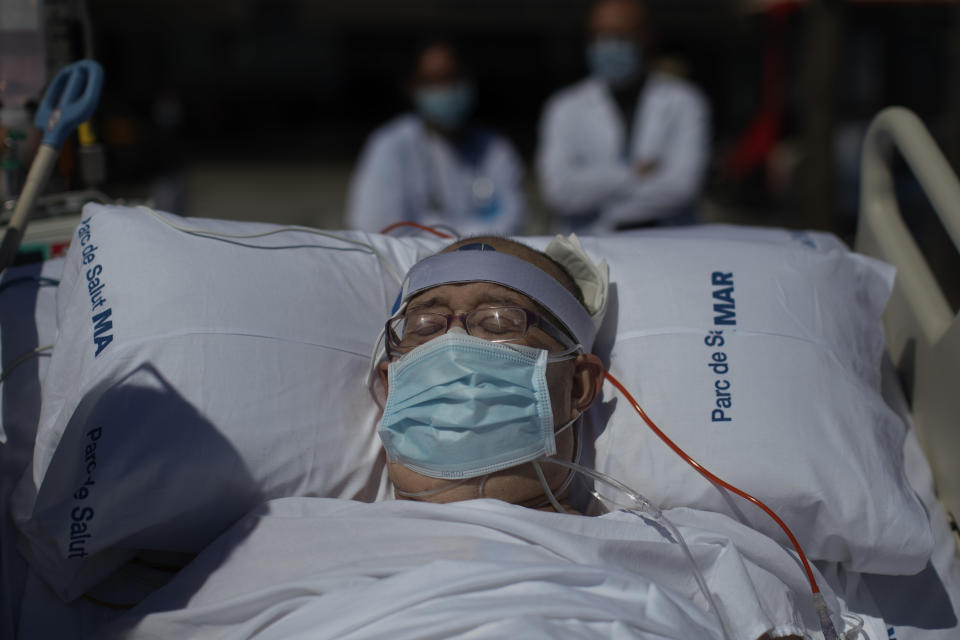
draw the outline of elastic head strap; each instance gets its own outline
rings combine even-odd
[[[502,252],[471,250],[436,254],[419,262],[411,268],[407,275],[397,303],[405,302],[418,293],[435,286],[480,281],[495,283],[512,289],[527,296],[552,313],[555,317],[583,348],[586,353],[591,351],[595,336],[595,328],[589,313],[568,290],[549,274],[525,260]],[[395,312],[401,305],[396,304]]]

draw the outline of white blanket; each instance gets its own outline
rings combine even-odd
[[[291,498],[269,502],[237,523],[167,585],[132,611],[114,631],[116,636],[142,638],[506,638],[720,638],[717,621],[699,590],[688,560],[662,524],[625,512],[594,518],[539,512],[487,499],[444,505],[403,502],[364,503],[329,499]],[[820,636],[804,575],[796,558],[766,537],[719,514],[677,508],[667,514],[679,528],[736,638],[755,639],[764,633]],[[841,606],[831,593],[825,593],[833,611]]]

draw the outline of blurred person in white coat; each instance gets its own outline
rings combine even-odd
[[[637,0],[598,0],[589,14],[587,59],[590,76],[558,92],[546,103],[540,125],[540,136],[536,159],[540,189],[555,218],[556,226],[591,234],[663,224],[681,224],[695,221],[695,205],[703,184],[709,158],[710,118],[708,101],[695,86],[675,75],[650,71],[647,67],[652,52],[646,6]]]
[[[509,235],[523,232],[527,220],[522,189],[523,168],[517,153],[506,137],[469,120],[475,101],[475,88],[455,48],[449,43],[438,41],[425,46],[417,57],[409,93],[416,112],[398,116],[372,133],[366,143],[353,177],[348,197],[346,223],[350,228],[376,232],[396,222],[409,221],[432,226],[440,225],[452,228],[462,234],[493,233]]]

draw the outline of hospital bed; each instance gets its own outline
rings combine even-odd
[[[362,383],[374,333],[396,297],[397,275],[445,242],[422,237],[398,239],[183,219],[139,208],[94,207],[86,210],[68,258],[8,270],[0,281],[0,334],[5,378],[0,387],[6,441],[0,448],[0,497],[5,515],[2,531],[2,637],[100,637],[105,624],[128,630],[128,604],[149,603],[140,633],[245,637],[285,628],[292,637],[298,620],[313,620],[318,637],[339,637],[309,616],[308,594],[324,602],[370,577],[344,573],[341,582],[305,583],[303,565],[333,561],[314,541],[353,541],[338,552],[352,568],[383,549],[374,533],[393,530],[392,544],[425,555],[455,539],[440,533],[464,531],[459,547],[474,550],[528,536],[550,557],[571,553],[557,535],[570,535],[590,552],[590,534],[601,540],[598,555],[620,548],[612,530],[625,522],[600,519],[576,534],[549,514],[522,516],[485,503],[410,514],[403,503],[384,503],[372,514],[358,503],[286,496],[323,496],[378,501],[390,496],[373,427],[378,410]],[[722,227],[640,233],[615,239],[583,239],[588,253],[610,256],[616,306],[609,311],[599,353],[668,432],[677,432],[688,411],[706,411],[707,425],[725,427],[750,400],[736,395],[749,381],[736,366],[786,358],[797,371],[807,363],[833,375],[808,398],[768,395],[782,404],[783,425],[844,427],[863,396],[863,414],[883,426],[858,424],[847,442],[825,430],[823,469],[856,468],[856,448],[873,451],[872,437],[884,440],[866,470],[874,474],[880,460],[897,469],[889,489],[877,481],[865,516],[830,512],[813,487],[803,498],[816,502],[808,521],[835,520],[842,542],[793,517],[791,523],[815,549],[817,573],[850,613],[865,620],[867,638],[953,638],[959,633],[960,587],[955,515],[960,512],[956,382],[960,369],[960,326],[898,213],[890,173],[890,147],[901,149],[956,243],[960,245],[960,187],[917,118],[895,108],[877,116],[864,143],[862,208],[855,249],[896,266],[897,273],[883,318],[889,359],[873,362],[874,345],[860,339],[873,318],[832,330],[828,317],[882,309],[892,271],[848,253],[828,234]],[[597,438],[583,460],[631,483],[662,506],[683,507],[691,480],[655,454],[650,440],[633,441],[640,427],[625,426],[627,406],[610,388],[587,426]],[[601,611],[589,594],[573,600],[548,577],[510,574],[529,591],[516,591],[500,573],[482,594],[505,607],[531,594],[572,611]],[[733,266],[707,272],[710,331],[695,332],[682,320],[687,271],[700,257]],[[688,442],[703,462],[753,470],[776,500],[776,469],[787,463]],[[755,555],[777,532],[705,485],[695,497],[716,524],[716,512],[743,519],[768,537],[740,539]],[[687,357],[712,387],[704,405],[685,395],[680,407],[662,408],[673,386],[671,367],[692,383],[683,367]],[[44,546],[51,526],[64,536],[62,549],[86,561],[107,533],[92,526],[112,516],[114,539],[82,572],[72,572]],[[448,560],[424,574],[410,571],[403,589],[416,592],[442,577],[462,587],[477,568]],[[317,420],[308,385],[283,375],[289,368],[329,383],[328,395],[342,400],[322,407],[324,430],[302,431]],[[264,589],[241,597],[242,623],[215,626],[230,615],[211,604],[238,583],[259,583]],[[637,449],[645,467],[676,480],[654,489],[620,454]],[[634,347],[650,361],[661,348],[671,366],[628,373]],[[797,311],[795,287],[812,278],[818,307]],[[421,616],[421,634],[458,635],[445,618]],[[676,254],[677,280],[664,283],[644,274]],[[875,522],[887,502],[904,511],[884,524],[899,532],[892,542]],[[695,515],[681,509],[676,517],[698,555]],[[121,424],[137,424],[138,436],[117,449],[110,441]],[[507,627],[514,634],[591,629],[542,627],[521,615],[528,627]],[[775,303],[749,300],[753,283],[780,292]],[[768,311],[778,331],[762,331],[746,318]],[[276,279],[280,262],[300,259],[287,282]],[[801,568],[784,555],[782,570],[803,584]],[[531,549],[509,549],[521,567],[534,561]],[[240,438],[228,428],[246,420],[260,424]],[[159,518],[119,532],[144,512],[158,512]],[[207,521],[213,511],[234,514],[238,524]],[[218,331],[177,331],[170,328],[206,322]],[[226,267],[208,261],[208,254],[240,256]],[[340,321],[334,337],[307,326]],[[721,350],[717,331],[744,335]],[[152,247],[165,259],[137,271]],[[615,623],[637,612],[615,608],[605,613]],[[850,476],[837,475],[844,483],[836,497],[855,493]],[[839,417],[816,408],[833,396]],[[565,573],[587,583],[583,562]],[[130,462],[114,470],[111,456],[123,453]],[[476,617],[471,623],[494,630],[497,621]],[[419,636],[393,623],[390,635]],[[349,623],[375,629],[376,621],[350,619]],[[96,492],[111,486],[111,505]],[[874,385],[883,405],[869,404]],[[210,376],[214,355],[224,368]],[[191,291],[219,292],[215,301]],[[360,615],[347,600],[338,609]],[[800,335],[811,326],[824,335]],[[748,270],[752,259],[767,271]],[[303,324],[300,311],[318,319]]]

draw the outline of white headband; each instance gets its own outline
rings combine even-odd
[[[586,351],[590,353],[596,334],[596,329],[590,314],[578,300],[562,285],[546,272],[523,259],[494,250],[488,245],[483,245],[482,250],[476,250],[470,245],[468,249],[437,254],[420,261],[409,270],[393,311],[397,311],[401,304],[420,292],[439,285],[481,281],[502,285],[522,293],[538,303],[551,313]]]

